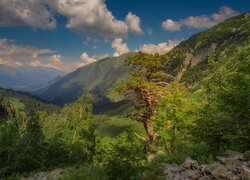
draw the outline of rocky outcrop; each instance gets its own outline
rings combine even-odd
[[[43,172],[36,173],[34,176],[31,176],[27,178],[23,178],[20,180],[58,180],[63,179],[64,175],[64,173],[66,170],[67,169],[63,169],[57,168],[59,169],[55,169],[51,171]]]
[[[250,180],[250,151],[246,151],[244,154],[233,151],[225,151],[225,156],[218,156],[216,161],[211,164],[205,164],[200,166],[196,160],[192,160],[189,156],[186,160],[181,166],[178,166],[165,163],[162,163],[160,167],[162,168],[167,180],[217,180],[215,179],[224,180]]]

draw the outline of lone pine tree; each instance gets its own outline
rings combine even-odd
[[[135,119],[140,122],[142,122],[146,131],[147,135],[147,139],[140,138],[146,140],[146,149],[150,150],[150,147],[157,137],[154,132],[152,125],[152,120],[155,113],[155,108],[160,97],[166,93],[166,88],[171,84],[161,81],[161,80],[165,78],[173,77],[162,72],[159,69],[161,65],[161,61],[165,61],[169,59],[166,55],[153,54],[149,54],[142,52],[138,52],[133,55],[126,58],[125,63],[126,66],[132,65],[136,67],[136,71],[132,73],[130,79],[125,82],[118,85],[116,89],[119,93],[123,93],[136,92],[136,105],[137,113],[129,114],[128,116]]]

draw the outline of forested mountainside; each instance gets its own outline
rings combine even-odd
[[[0,99],[0,116],[1,120],[0,129],[0,178],[17,179],[32,177],[72,179],[166,179],[205,179],[209,180],[218,179],[249,179],[250,173],[250,147],[249,92],[250,80],[249,13],[245,13],[217,25],[206,31],[200,33],[183,42],[167,54],[162,55],[139,52],[128,54],[115,58],[107,58],[83,67],[57,80],[39,92],[49,100],[63,104],[61,108],[53,110],[53,114],[46,112],[43,105],[34,105],[23,111],[18,105],[21,101],[11,97],[22,97],[16,92],[3,90],[3,95]],[[93,114],[93,100],[102,105],[103,114]],[[116,104],[103,104],[113,100]],[[170,73],[177,78],[170,76],[165,73]],[[46,105],[52,110],[54,106]]]
[[[56,111],[56,109],[60,109],[60,106],[48,103],[42,100],[38,97],[34,95],[32,95],[28,93],[17,91],[9,89],[0,88],[0,93],[1,97],[10,102],[13,106],[13,108],[15,108],[19,110],[19,111],[28,112],[33,109],[43,111],[43,110],[49,113]]]
[[[189,86],[199,83],[202,79],[208,75],[206,70],[208,70],[208,60],[210,56],[214,57],[216,61],[221,58],[225,58],[230,57],[233,53],[239,49],[246,49],[249,45],[249,30],[250,26],[249,17],[249,12],[227,20],[207,30],[194,35],[181,43],[167,54],[171,58],[164,65],[163,69],[166,73],[174,75],[179,80],[186,83]],[[115,101],[119,101],[119,97],[113,96],[111,92],[117,83],[124,81],[130,74],[134,70],[130,67],[124,67],[123,62],[128,54],[125,54],[119,57],[115,57],[107,58],[80,68],[73,72],[59,79],[55,82],[37,92],[37,95],[43,99],[56,103],[62,104],[74,101],[84,92],[91,92],[94,96],[94,107],[105,107],[104,103],[110,105]]]
[[[93,94],[95,103],[102,102],[102,103],[109,102],[109,97],[113,98],[109,91],[114,88],[116,84],[121,82],[127,78],[132,71],[131,67],[124,67],[124,60],[128,54],[124,54],[119,57],[112,57],[101,60],[82,67],[73,72],[68,74],[46,87],[38,91],[37,94],[40,97],[44,99],[55,103],[62,104],[74,101],[84,92],[89,92]]]
[[[231,57],[233,53],[240,50],[245,49],[249,47],[250,34],[249,35],[250,23],[250,13],[248,12],[229,19],[207,30],[201,32],[190,37],[189,39],[182,42],[168,53],[167,53],[171,59],[171,61],[167,62],[165,67],[165,71],[172,74],[178,78],[176,79],[189,85],[193,85],[198,83],[204,78],[208,75],[206,71],[209,67],[208,62],[209,57],[213,57],[216,61],[222,58],[227,58]]]

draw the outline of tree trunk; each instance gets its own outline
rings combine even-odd
[[[146,150],[150,150],[150,146],[151,146],[154,140],[154,134],[152,126],[151,121],[146,121],[144,124],[145,129],[147,133],[147,137]]]

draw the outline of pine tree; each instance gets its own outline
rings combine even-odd
[[[131,56],[128,56],[125,61],[125,65],[130,66],[128,65],[133,65],[136,67],[136,71],[132,74],[129,80],[123,83],[118,85],[116,89],[119,93],[123,93],[136,92],[136,108],[139,113],[134,113],[127,116],[135,119],[140,122],[142,122],[146,131],[147,135],[147,140],[146,149],[150,150],[150,147],[153,143],[156,138],[152,125],[152,120],[155,113],[155,108],[158,101],[159,97],[164,96],[165,90],[171,84],[161,81],[164,78],[170,78],[174,79],[175,78],[162,72],[158,70],[161,65],[161,61],[165,61],[169,58],[165,55],[153,54],[149,54],[142,52],[138,52]]]

